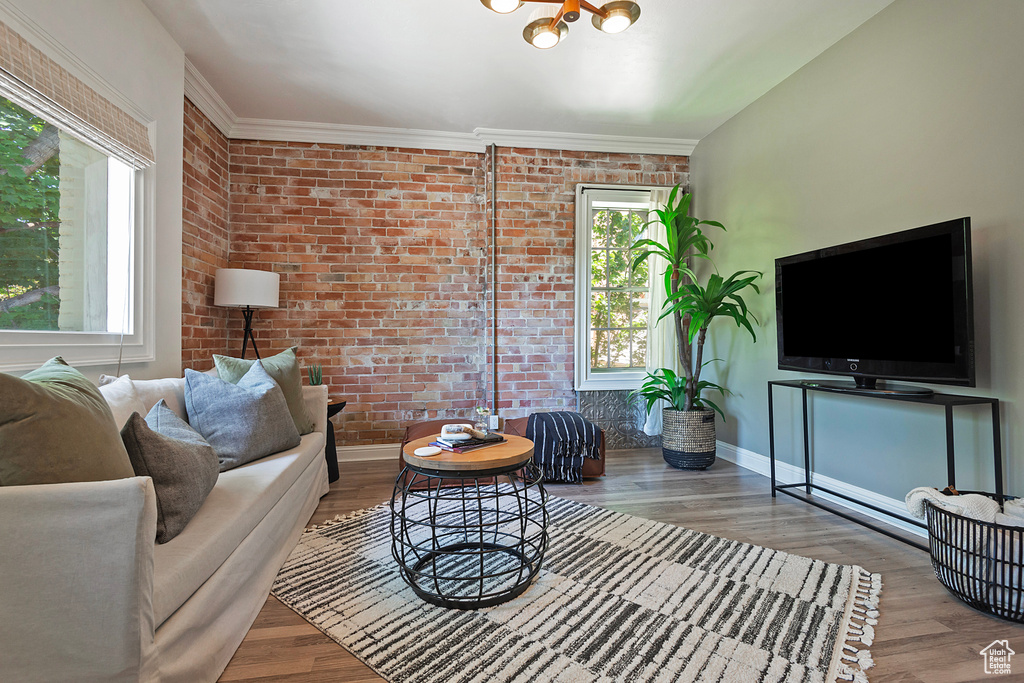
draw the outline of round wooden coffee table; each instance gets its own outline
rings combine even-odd
[[[413,451],[437,439],[437,435],[409,442],[402,450],[406,466],[397,478],[391,502],[391,551],[403,578],[423,600],[439,606],[462,609],[475,609],[499,604],[523,594],[536,576],[548,545],[546,496],[540,471],[532,464],[533,442],[521,437],[505,434],[506,442],[460,454],[446,451],[436,456],[418,457]]]

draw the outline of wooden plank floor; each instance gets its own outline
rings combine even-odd
[[[1007,640],[1018,655],[1010,661],[1015,675],[1001,680],[1024,680],[1024,626],[985,616],[958,602],[934,578],[927,554],[784,495],[772,500],[766,478],[720,460],[706,472],[681,472],[665,465],[658,450],[609,451],[606,477],[581,486],[553,485],[548,488],[555,495],[720,536],[832,562],[860,565],[883,576],[881,616],[871,651],[877,665],[868,672],[871,681],[954,683],[988,680],[979,651],[995,640]],[[271,596],[220,680],[225,681],[354,681],[381,681],[370,669]],[[340,514],[382,503],[391,493],[396,464],[380,462],[341,463],[341,479],[322,500],[310,523],[320,523]]]

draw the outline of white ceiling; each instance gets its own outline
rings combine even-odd
[[[571,26],[568,38],[550,51],[536,50],[520,34],[538,5],[527,4],[511,15],[499,15],[472,0],[144,0],[234,115],[243,118],[468,133],[481,128],[699,140],[893,1],[887,0],[638,0],[643,12],[637,24],[618,36],[596,31],[587,13]]]

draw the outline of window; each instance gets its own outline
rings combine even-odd
[[[634,254],[631,245],[645,235],[651,201],[650,188],[595,186],[579,185],[577,190],[576,243],[576,331],[575,386],[576,390],[637,389],[646,375],[650,280],[646,262],[634,273],[630,267]]]
[[[0,371],[25,370],[58,353],[75,365],[154,359],[153,309],[142,304],[152,300],[151,269],[142,266],[154,256],[145,252],[144,236],[153,236],[152,207],[142,212],[145,184],[153,178],[153,154],[147,126],[76,77],[5,24],[0,26],[0,157]],[[116,93],[112,94],[130,110],[135,106]]]
[[[0,330],[132,333],[132,264],[134,172],[128,165],[97,150],[6,99],[0,98],[0,281]]]

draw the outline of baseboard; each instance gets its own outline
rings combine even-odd
[[[383,460],[394,460],[397,468],[398,455],[401,447],[401,443],[395,443],[391,444],[380,444],[349,446],[342,446],[337,448],[338,462],[344,462],[374,461]]]
[[[907,512],[904,501],[897,500],[847,483],[824,475],[814,474],[811,479],[817,484],[891,512],[906,516]],[[764,455],[720,441],[717,441],[717,457],[770,478],[770,459]],[[859,513],[897,528],[915,536],[926,537],[928,531],[823,492],[817,491],[814,496]],[[789,464],[776,461],[776,479],[781,483],[794,483],[803,481],[803,469]]]

